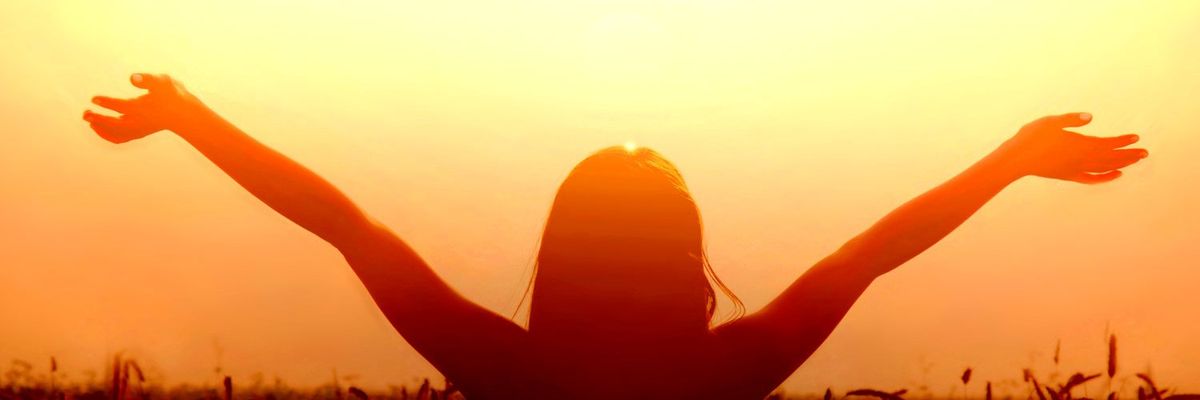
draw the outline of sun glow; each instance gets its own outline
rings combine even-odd
[[[261,370],[299,384],[325,384],[329,366],[361,374],[364,386],[435,373],[381,318],[339,254],[255,201],[179,139],[163,134],[118,147],[96,138],[78,118],[92,95],[134,96],[130,72],[169,73],[238,126],[329,179],[378,220],[394,228],[462,295],[506,316],[519,301],[550,201],[564,174],[587,153],[614,145],[632,153],[650,143],[680,167],[701,206],[713,269],[753,309],[763,306],[805,269],[892,208],[965,167],[1031,119],[1056,112],[1090,111],[1096,120],[1081,132],[1104,135],[1137,132],[1155,155],[1113,185],[1079,188],[1030,180],[1007,192],[937,248],[874,287],[787,389],[820,393],[826,388],[862,384],[896,387],[912,384],[915,359],[938,365],[929,376],[952,376],[964,361],[986,373],[1024,367],[1023,352],[1056,342],[1087,345],[1111,316],[1113,329],[1124,335],[1122,363],[1154,366],[1157,380],[1197,382],[1200,322],[1187,311],[1200,303],[1185,295],[1200,276],[1195,268],[1200,174],[1200,114],[1195,112],[1200,85],[1200,2],[1175,1],[967,2],[936,0],[841,2],[688,0],[460,1],[316,1],[214,0],[203,3],[123,0],[101,2],[0,0],[0,206],[0,354],[0,361],[58,356],[69,369],[84,369],[111,350],[129,349],[155,362],[171,381],[210,382],[214,353],[237,380]],[[970,300],[971,317],[947,325],[964,310]]]

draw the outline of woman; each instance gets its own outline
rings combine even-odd
[[[456,293],[401,239],[366,215],[332,185],[299,164],[261,144],[213,112],[177,82],[165,75],[133,74],[132,84],[149,92],[135,99],[93,98],[94,103],[122,114],[116,118],[85,111],[84,118],[98,135],[117,144],[163,130],[174,131],[269,207],[335,246],[343,255],[395,329],[470,399],[631,398],[678,399],[760,399],[771,392],[818,348],[870,283],[938,242],[1009,184],[1027,175],[1085,183],[1108,182],[1120,176],[1120,170],[1147,156],[1146,150],[1123,148],[1137,142],[1137,136],[1091,137],[1065,130],[1088,124],[1090,114],[1074,113],[1042,118],[1024,126],[1011,140],[957,176],[897,209],[812,267],[762,310],[714,327],[711,323],[716,301],[712,281],[725,291],[706,263],[699,212],[675,167],[652,150],[609,148],[588,157],[571,172],[558,191],[547,222],[537,260],[528,329],[475,304]]]

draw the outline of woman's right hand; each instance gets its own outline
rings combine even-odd
[[[138,88],[146,89],[148,93],[132,99],[122,99],[103,96],[97,96],[92,99],[93,104],[121,113],[119,117],[106,116],[89,110],[84,112],[83,118],[99,136],[113,143],[121,143],[140,138],[162,130],[178,130],[196,122],[207,110],[206,106],[186,90],[183,85],[166,75],[136,73],[130,76],[131,83]]]
[[[1130,134],[1112,137],[1098,137],[1085,135],[1066,130],[1070,128],[1084,126],[1092,120],[1091,113],[1070,113],[1040,118],[1023,126],[1016,135],[1005,143],[990,156],[1007,170],[1014,179],[1029,175],[1091,184],[1107,182],[1117,178],[1121,175],[1120,169],[1133,164],[1148,156],[1146,149],[1124,148],[1139,141],[1138,135]]]

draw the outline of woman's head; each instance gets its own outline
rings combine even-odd
[[[709,269],[704,251],[701,220],[696,206],[678,170],[657,152],[644,148],[613,147],[599,151],[578,164],[561,185],[553,203],[543,236],[537,262],[530,313],[530,331],[552,334],[633,330],[666,334],[707,327],[716,307],[715,292],[708,276],[728,294]]]

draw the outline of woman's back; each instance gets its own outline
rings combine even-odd
[[[708,398],[731,399],[760,399],[768,393],[742,397],[730,396],[734,393],[721,393],[723,384],[729,386],[731,375],[726,370],[732,363],[722,362],[725,354],[718,346],[715,338],[711,333],[654,339],[635,339],[631,331],[629,335],[589,339],[534,342],[527,366],[529,379],[524,394],[533,399],[701,399]],[[498,394],[498,398],[522,398]]]

